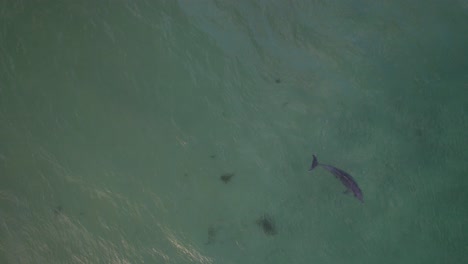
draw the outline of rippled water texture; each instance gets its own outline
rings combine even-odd
[[[468,1],[208,1],[146,1],[142,0],[88,1],[0,1],[0,263],[174,263],[227,264],[296,263],[468,263],[467,195],[468,65]],[[352,175],[362,190],[364,203],[345,193],[345,187],[324,169],[308,172],[313,153],[325,164],[330,164]]]

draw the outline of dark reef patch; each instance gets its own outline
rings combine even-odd
[[[218,231],[219,228],[216,227],[212,225],[208,228],[207,235],[208,235],[207,239],[207,242],[204,244],[213,244],[215,242]]]
[[[232,173],[226,173],[222,175],[221,174],[220,179],[225,183],[226,183],[230,182],[231,178],[235,175]]]
[[[265,214],[256,220],[256,224],[260,227],[262,228],[263,232],[267,235],[276,235],[277,233],[276,226],[274,221],[271,216]]]

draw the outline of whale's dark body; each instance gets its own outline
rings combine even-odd
[[[315,167],[320,166],[322,167],[331,173],[342,182],[343,185],[347,188],[346,192],[347,192],[351,191],[357,199],[363,202],[363,196],[362,192],[357,183],[351,175],[344,171],[340,169],[330,165],[322,164],[318,163],[317,157],[314,154],[312,164],[309,170],[310,171],[314,169]]]

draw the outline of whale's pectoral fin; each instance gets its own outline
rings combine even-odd
[[[349,191],[351,190],[347,189],[342,193],[347,194],[351,192]]]

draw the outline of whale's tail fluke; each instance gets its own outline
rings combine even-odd
[[[313,170],[313,169],[319,165],[316,155],[313,155],[313,160],[310,168],[309,171]]]

